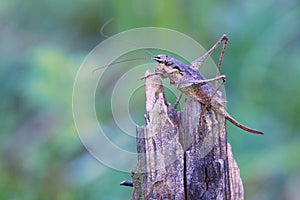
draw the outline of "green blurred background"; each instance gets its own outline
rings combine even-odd
[[[119,182],[125,179],[130,179],[130,174],[119,172],[104,166],[90,155],[82,145],[76,131],[72,116],[72,88],[76,73],[85,57],[98,43],[105,39],[98,33],[101,27],[110,17],[115,19],[105,30],[107,34],[112,35],[131,28],[150,26],[166,27],[182,32],[192,37],[208,49],[224,32],[230,39],[223,63],[222,73],[227,75],[226,87],[229,113],[247,125],[265,131],[265,136],[257,136],[245,133],[228,123],[229,140],[232,145],[235,157],[240,168],[245,190],[245,199],[298,199],[300,195],[300,90],[300,67],[299,63],[300,47],[300,4],[298,0],[206,1],[188,0],[144,1],[138,0],[126,1],[88,1],[70,0],[34,1],[0,0],[0,11],[1,42],[0,51],[1,64],[0,73],[0,103],[1,127],[0,144],[0,199],[130,199],[132,189],[118,186]],[[104,122],[107,116],[99,116]],[[218,54],[212,57],[217,60]],[[144,109],[142,104],[137,106]]]

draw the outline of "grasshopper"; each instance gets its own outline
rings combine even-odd
[[[199,102],[204,105],[204,109],[200,115],[200,120],[202,119],[204,110],[211,109],[219,113],[236,126],[246,131],[256,134],[263,134],[263,132],[256,130],[250,128],[240,123],[236,120],[226,111],[225,104],[226,102],[222,96],[221,92],[217,90],[225,83],[226,79],[226,75],[219,75],[223,56],[228,39],[225,33],[217,42],[213,47],[202,56],[194,61],[189,65],[187,65],[176,59],[165,55],[158,55],[153,58],[158,64],[156,65],[155,72],[146,76],[141,78],[142,79],[148,78],[150,76],[154,75],[158,75],[162,78],[169,78],[171,85],[175,85],[180,91],[189,97]],[[224,40],[224,42],[218,65],[218,73],[216,77],[210,79],[206,79],[198,71],[204,62],[212,53]],[[223,81],[215,89],[210,83],[219,80]]]
[[[221,92],[218,91],[225,82],[227,77],[224,75],[219,75],[223,57],[228,40],[228,38],[224,33],[221,38],[213,45],[211,49],[204,54],[204,55],[192,62],[189,66],[174,58],[170,57],[166,55],[158,55],[151,58],[156,61],[159,65],[156,65],[155,72],[139,79],[144,79],[150,76],[154,75],[158,75],[162,78],[170,78],[170,84],[175,86],[182,92],[179,98],[175,104],[175,108],[176,107],[183,93],[189,97],[199,102],[204,105],[204,109],[200,115],[200,120],[202,120],[204,113],[205,109],[211,109],[219,113],[236,126],[242,129],[251,133],[258,134],[264,134],[263,132],[256,130],[250,128],[242,124],[233,118],[226,110],[225,104],[226,102],[222,96]],[[205,61],[212,53],[224,40],[223,47],[220,56],[218,64],[217,76],[215,78],[207,79],[202,75],[198,71],[202,65]],[[148,60],[144,58],[135,58],[133,59],[129,59],[118,62],[114,62],[107,66],[106,67],[126,61],[135,60]],[[111,18],[102,26],[100,31],[101,35],[105,37],[110,37],[103,33],[103,28],[113,20]],[[219,80],[222,80],[222,83],[218,85],[216,89],[209,83]],[[145,49],[143,50],[150,55],[154,55]]]

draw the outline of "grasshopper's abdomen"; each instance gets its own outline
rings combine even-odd
[[[201,86],[197,85],[193,85],[189,87],[180,88],[182,89],[180,90],[188,96],[198,101],[203,104],[208,108],[212,106],[216,106],[223,107],[225,110],[225,102],[226,102],[220,94],[220,92],[218,92],[216,93],[214,88],[209,84],[206,84]]]

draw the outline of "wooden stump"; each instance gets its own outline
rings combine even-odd
[[[243,187],[238,167],[233,157],[230,145],[227,142],[226,133],[225,118],[217,113],[212,111],[206,112],[201,125],[202,132],[200,132],[200,122],[199,117],[202,109],[200,103],[191,99],[186,101],[182,111],[176,111],[166,100],[161,80],[159,76],[152,76],[146,79],[146,125],[137,128],[137,143],[138,161],[136,169],[132,174],[134,189],[132,199],[174,199],[178,200],[199,199],[243,199]],[[149,70],[146,75],[150,73]]]

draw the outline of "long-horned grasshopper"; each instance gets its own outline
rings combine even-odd
[[[170,85],[175,85],[180,91],[189,97],[194,99],[204,105],[203,112],[207,109],[211,109],[219,113],[236,126],[246,131],[257,134],[263,134],[263,132],[256,130],[250,128],[240,123],[231,116],[226,110],[225,105],[225,101],[221,94],[218,90],[224,84],[226,80],[226,76],[218,74],[215,78],[205,79],[198,71],[204,62],[221,43],[224,42],[218,65],[218,73],[219,73],[225,48],[228,40],[227,36],[224,34],[211,49],[204,54],[204,55],[197,59],[189,65],[186,65],[180,61],[174,58],[170,57],[166,55],[158,55],[153,58],[158,64],[155,69],[154,73],[142,78],[143,79],[148,77],[152,75],[158,75],[162,78],[170,78]],[[222,83],[218,85],[216,89],[209,83],[219,80],[222,80]],[[200,115],[200,119],[202,119],[203,113]]]
[[[225,82],[227,77],[224,75],[219,75],[223,57],[228,39],[224,33],[221,38],[213,45],[211,49],[202,56],[194,61],[190,65],[186,65],[180,61],[174,58],[170,57],[166,55],[158,55],[153,58],[158,64],[155,69],[154,73],[141,78],[144,79],[152,75],[158,75],[162,78],[169,78],[171,85],[175,85],[180,91],[189,97],[199,102],[205,106],[200,116],[201,120],[206,109],[212,109],[217,112],[224,116],[225,118],[236,126],[246,131],[257,134],[264,134],[263,132],[250,128],[240,123],[231,116],[226,110],[225,103],[226,103],[220,92],[218,91]],[[207,79],[202,75],[198,71],[205,61],[215,50],[224,40],[223,47],[220,56],[218,64],[217,76],[215,78]],[[134,59],[129,59],[118,62],[114,62],[107,66],[106,67],[126,61],[135,60],[147,60],[147,58],[132,58]],[[111,19],[104,24],[101,28],[100,32],[103,37],[110,37],[103,33],[103,28],[113,20]],[[222,83],[215,88],[209,83],[219,80],[222,80]],[[145,49],[143,50],[150,55],[154,55],[152,53]],[[179,103],[175,102],[175,107]]]

